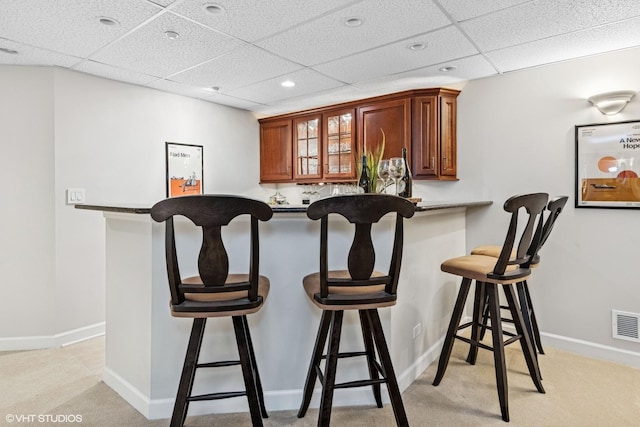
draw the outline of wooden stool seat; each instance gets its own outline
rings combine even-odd
[[[263,426],[262,419],[268,417],[264,402],[263,392],[246,315],[259,311],[266,301],[270,287],[269,278],[259,275],[258,221],[268,221],[274,213],[266,203],[242,197],[221,195],[198,195],[171,198],[156,203],[150,211],[154,221],[165,222],[165,246],[169,287],[171,295],[170,308],[172,317],[194,318],[178,389],[170,426],[177,427],[184,424],[190,402],[222,399],[246,396],[253,426]],[[207,318],[231,317],[239,356],[239,360],[198,363]],[[250,216],[249,274],[229,273],[229,258],[223,243],[221,230],[235,218],[242,215]],[[198,275],[181,279],[176,246],[174,216],[183,216],[202,230],[202,245],[198,259]],[[200,368],[228,367],[240,364],[246,390],[218,392],[201,395],[191,395],[196,371]]]

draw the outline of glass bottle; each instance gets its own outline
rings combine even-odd
[[[412,177],[409,165],[407,158],[407,149],[402,147],[402,156],[405,162],[405,168],[404,173],[400,181],[402,181],[404,185],[402,186],[402,190],[398,195],[405,198],[412,198]]]
[[[362,157],[362,165],[360,177],[358,182],[358,186],[366,193],[371,193],[371,181],[368,174],[367,167],[366,157],[364,154]]]

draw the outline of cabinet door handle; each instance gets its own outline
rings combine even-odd
[[[429,168],[432,169],[434,168],[435,162],[435,157],[431,157],[430,165]]]
[[[448,167],[448,160],[447,162],[448,158],[447,157],[443,157],[443,163],[444,169],[447,169]]]

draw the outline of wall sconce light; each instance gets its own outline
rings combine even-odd
[[[636,93],[635,91],[613,91],[592,96],[588,99],[602,114],[609,115],[616,114],[623,110],[629,101],[633,98]]]

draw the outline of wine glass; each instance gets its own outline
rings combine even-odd
[[[378,164],[378,176],[383,182],[383,186],[384,192],[386,195],[387,191],[388,182],[390,179],[390,161],[388,160],[381,160]]]
[[[405,169],[405,163],[403,157],[394,157],[390,159],[389,169],[391,176],[394,179],[396,191],[396,195],[399,195],[398,182],[402,177],[404,173]]]

